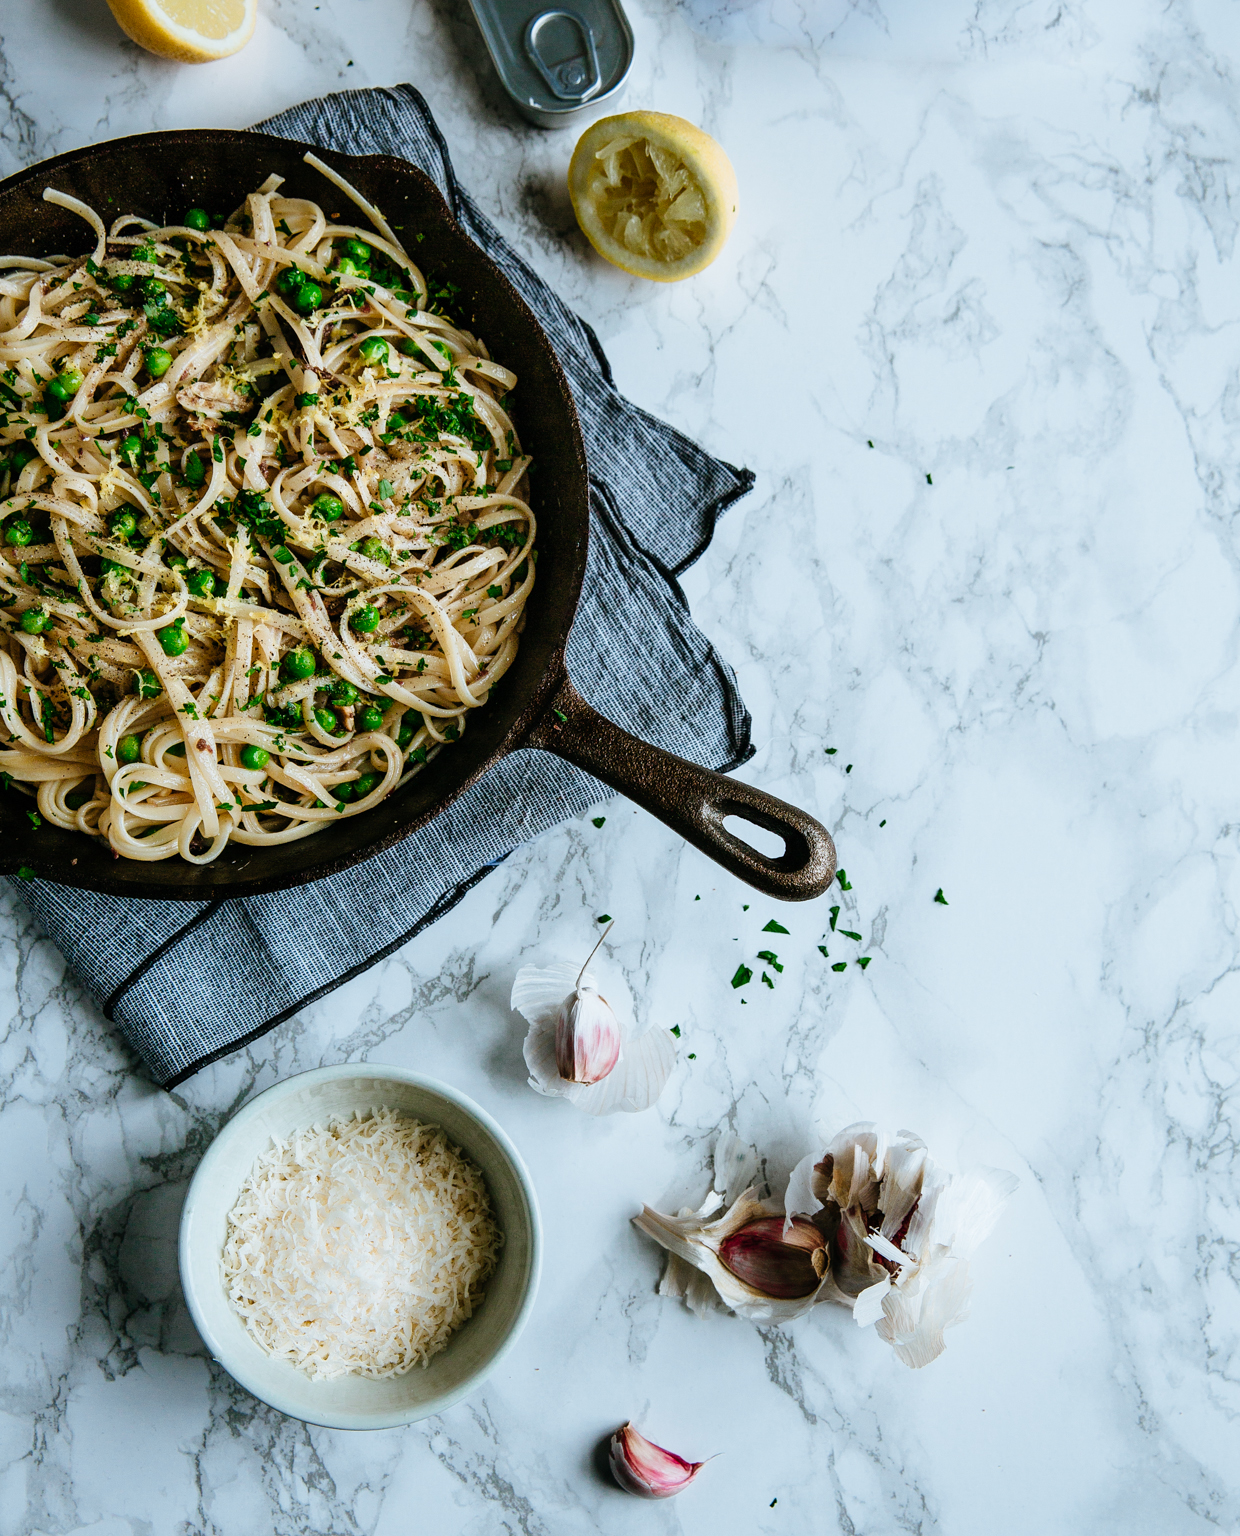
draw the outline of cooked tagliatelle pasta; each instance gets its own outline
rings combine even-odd
[[[211,862],[231,841],[262,846],[306,837],[342,817],[366,812],[460,733],[515,657],[524,606],[534,583],[535,520],[527,500],[527,458],[501,402],[517,379],[447,313],[452,287],[429,285],[378,211],[328,167],[306,156],[368,219],[362,229],[306,200],[282,196],[274,175],[224,220],[195,209],[164,229],[130,214],[105,227],[95,210],[51,189],[44,196],[82,216],[97,236],[91,257],[0,258],[0,771],[38,801],[30,819],[104,837],[121,857]]]

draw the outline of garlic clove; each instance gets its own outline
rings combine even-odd
[[[565,963],[546,967],[521,967],[513,983],[512,1004],[530,1023],[522,1049],[529,1072],[529,1085],[539,1093],[568,1100],[582,1110],[595,1115],[642,1111],[655,1104],[676,1063],[676,1047],[669,1032],[655,1025],[638,1034],[622,1013],[617,1014],[620,1042],[620,1059],[607,1076],[595,1084],[566,1081],[557,1069],[556,1035],[562,1003],[578,986],[578,969]],[[588,972],[580,977],[581,987],[597,993],[595,980]]]
[[[766,1297],[789,1300],[804,1298],[818,1290],[825,1268],[824,1237],[813,1224],[803,1218],[796,1218],[787,1228],[783,1217],[773,1216],[750,1221],[723,1240],[719,1246],[719,1261],[735,1276]]]
[[[748,1189],[720,1216],[712,1220],[705,1214],[709,1208],[672,1217],[646,1206],[632,1221],[681,1263],[669,1264],[659,1288],[662,1294],[681,1295],[700,1316],[705,1300],[700,1284],[694,1284],[687,1274],[686,1265],[704,1273],[720,1302],[747,1320],[760,1325],[788,1321],[808,1311],[830,1280],[825,1273],[811,1290],[802,1294],[769,1294],[723,1262],[720,1252],[729,1239],[751,1224],[771,1221],[771,1227],[761,1229],[778,1242],[783,1226],[783,1214],[775,1204],[754,1200],[754,1189]],[[813,1253],[807,1255],[812,1269]]]
[[[619,1023],[609,1004],[592,986],[584,982],[580,987],[563,999],[557,1017],[555,1043],[557,1073],[564,1081],[577,1084],[595,1084],[609,1076],[619,1060],[621,1047]]]
[[[625,1491],[640,1497],[658,1499],[671,1497],[679,1493],[694,1480],[705,1463],[688,1461],[654,1444],[639,1433],[630,1422],[622,1426],[611,1438],[610,1463],[616,1482]]]

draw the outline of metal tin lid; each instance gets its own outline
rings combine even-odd
[[[566,6],[549,6],[536,0],[471,0],[471,6],[502,83],[524,115],[543,127],[566,125],[620,90],[634,57],[632,32],[619,0],[570,0]]]

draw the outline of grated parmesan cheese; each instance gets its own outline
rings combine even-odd
[[[377,1380],[400,1375],[435,1355],[482,1301],[482,1286],[494,1269],[502,1239],[480,1171],[448,1142],[444,1132],[383,1108],[348,1119],[334,1118],[280,1141],[258,1157],[230,1213],[221,1264],[230,1300],[260,1347],[320,1380],[355,1374]]]

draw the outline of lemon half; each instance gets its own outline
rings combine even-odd
[[[143,48],[160,56],[184,62],[209,62],[235,53],[249,41],[255,27],[257,0],[107,0],[113,15],[126,34]]]
[[[661,282],[677,281],[702,270],[718,256],[736,220],[739,191],[734,170],[721,146],[698,127],[675,115],[637,110],[601,119],[585,131],[574,150],[568,177],[569,194],[580,227],[600,255],[627,273]]]

